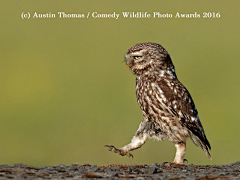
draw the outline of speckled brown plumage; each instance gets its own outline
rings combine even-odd
[[[184,157],[186,146],[186,140],[189,136],[197,146],[199,144],[210,160],[211,158],[208,149],[212,149],[207,139],[199,118],[197,110],[189,92],[177,78],[173,64],[169,54],[161,45],[154,43],[141,43],[135,45],[128,50],[125,56],[127,65],[134,75],[136,75],[136,93],[137,101],[143,113],[143,119],[137,131],[130,144],[118,149],[113,146],[107,146],[109,150],[123,155],[132,156],[129,152],[142,146],[145,142],[147,138],[152,138],[160,140],[166,139],[174,143],[177,150],[174,163],[183,164],[184,162],[183,156]]]

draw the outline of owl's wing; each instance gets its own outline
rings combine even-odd
[[[197,110],[190,94],[186,88],[176,79],[173,80],[163,79],[159,81],[158,82],[159,92],[159,94],[164,98],[166,106],[171,112],[174,116],[178,117],[182,124],[198,138],[197,142],[205,152],[207,156],[211,159],[211,157],[208,151],[208,147],[211,151],[211,147],[209,142],[206,137],[205,133],[199,118]]]

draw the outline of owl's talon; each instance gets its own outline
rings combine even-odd
[[[106,145],[103,147],[108,147],[108,151],[112,151],[116,153],[115,151],[117,150],[114,146],[110,145],[111,146]]]
[[[133,155],[132,154],[128,152],[127,155],[130,159],[131,156],[133,160]]]
[[[133,155],[131,153],[123,151],[123,150],[115,148],[115,147],[111,145],[109,146],[110,145],[106,145],[103,147],[108,147],[108,151],[113,151],[111,152],[117,153],[122,156],[128,155],[126,156],[131,157],[133,158]]]

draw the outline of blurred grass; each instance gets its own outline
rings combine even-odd
[[[61,0],[23,1],[2,0],[1,4],[0,19],[1,24],[0,49],[0,139],[1,147],[0,154],[1,164],[8,164],[21,163],[39,166],[59,164],[83,163],[102,164],[108,163],[149,164],[157,162],[173,161],[175,150],[173,144],[167,141],[157,142],[149,139],[144,146],[133,152],[134,160],[119,156],[106,150],[103,145],[112,144],[119,148],[130,142],[142,119],[142,115],[135,98],[135,78],[123,63],[125,52],[134,44],[147,41],[160,43],[165,47],[172,57],[178,77],[191,93],[199,112],[200,118],[212,147],[211,153],[214,160],[209,161],[202,150],[188,140],[186,158],[190,163],[199,164],[224,164],[239,161],[239,92],[239,54],[240,29],[239,18],[239,1],[190,1],[184,0],[180,2],[175,0],[165,1],[152,0],[148,1],[96,1],[65,1]],[[85,13],[90,12],[108,13],[130,11],[155,12],[168,13],[221,12],[221,18],[217,19],[123,19],[36,19],[22,20],[20,16],[22,12],[36,12],[42,13],[64,11],[68,13]]]

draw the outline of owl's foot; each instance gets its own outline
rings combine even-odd
[[[186,161],[188,164],[188,160],[187,159],[183,159],[183,161],[178,161],[174,160],[173,164],[185,164]]]
[[[124,151],[120,149],[118,149],[111,145],[111,146],[106,145],[103,147],[108,147],[108,151],[111,151],[117,153],[122,156],[128,155],[126,156],[131,157],[133,158],[133,155],[131,153]]]

